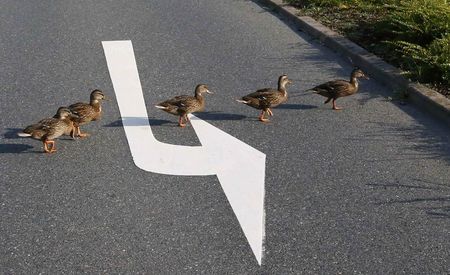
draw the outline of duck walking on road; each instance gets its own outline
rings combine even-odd
[[[179,116],[178,124],[180,127],[184,127],[187,125],[183,122],[183,118],[187,122],[189,122],[188,114],[196,112],[200,112],[204,110],[205,105],[205,101],[204,94],[206,93],[213,94],[208,89],[207,85],[203,84],[198,84],[195,89],[195,96],[182,95],[169,99],[158,104],[155,107],[160,109],[168,113]]]
[[[88,123],[92,121],[99,120],[101,117],[102,112],[102,108],[101,104],[106,98],[101,90],[95,89],[97,90],[92,91],[90,95],[90,102],[86,103],[80,102],[70,105],[69,108],[72,112],[74,114],[78,116],[78,118],[74,120],[74,125],[76,132],[76,136],[83,138],[84,137],[88,136],[88,133],[81,133],[80,125]]]
[[[69,108],[65,107],[60,107],[54,117],[50,118],[46,118],[41,120],[35,124],[26,127],[22,132],[17,134],[21,137],[31,137],[42,141],[44,148],[44,152],[49,153],[56,152],[55,139],[63,135],[70,135],[74,138],[74,132],[75,132],[73,120],[79,118],[73,114]]]
[[[332,100],[332,110],[341,110],[342,108],[336,106],[335,100],[336,102],[337,98],[348,96],[355,94],[358,90],[358,78],[369,79],[361,69],[355,68],[352,72],[350,77],[350,81],[342,80],[335,80],[327,82],[310,89],[316,93],[328,98],[324,103],[325,104]]]
[[[286,88],[286,85],[292,83],[292,81],[288,79],[287,75],[284,74],[279,77],[278,82],[278,89],[268,88],[261,89],[242,97],[242,98],[236,101],[243,103],[249,106],[257,109],[262,110],[258,118],[260,121],[265,122],[270,121],[264,117],[265,113],[273,117],[273,113],[270,108],[275,107],[287,101],[288,96]]]

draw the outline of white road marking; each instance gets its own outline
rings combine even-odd
[[[190,115],[191,122],[202,146],[185,146],[163,143],[156,140],[149,125],[148,116],[131,41],[102,41],[108,67],[118,103],[124,128],[132,156],[135,163],[138,167],[146,171],[157,173],[173,175],[216,175],[235,214],[258,262],[261,265],[265,232],[264,200],[265,162],[266,155],[232,136],[193,115]]]

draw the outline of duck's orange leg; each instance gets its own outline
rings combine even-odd
[[[333,107],[331,108],[334,110],[342,110],[342,108],[336,106],[336,102],[335,104],[336,99],[333,99],[332,102]]]
[[[268,122],[269,120],[265,118],[264,119],[264,115],[266,111],[264,110],[263,109],[259,117],[257,118],[262,122]]]
[[[78,137],[83,138],[89,136],[89,134],[87,133],[81,133],[80,127],[79,126],[75,126],[77,132],[77,136],[80,136]]]
[[[270,116],[273,116],[273,113],[271,109],[269,108],[268,107],[267,111]]]
[[[178,124],[180,127],[184,127],[187,125],[183,123],[183,116],[180,116],[179,119]]]
[[[55,142],[56,141],[51,140],[48,140],[44,141],[44,151],[47,153],[53,153],[57,151],[56,149]],[[49,145],[51,145],[51,149],[48,148]]]
[[[47,143],[46,141],[43,141],[44,152],[47,153],[51,152],[50,151],[48,148]]]
[[[72,129],[70,133],[70,137],[74,140],[76,139],[75,131],[75,127],[72,127]]]

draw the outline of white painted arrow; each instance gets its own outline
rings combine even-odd
[[[133,49],[131,41],[102,41],[108,67],[115,92],[121,115],[123,125],[134,162],[140,168],[146,171],[157,173],[173,175],[216,175],[235,214],[254,254],[259,264],[261,264],[265,231],[264,200],[265,154],[259,151],[208,123],[192,115],[189,116],[194,129],[198,136],[202,146],[182,146],[159,142],[154,136],[150,127]]]

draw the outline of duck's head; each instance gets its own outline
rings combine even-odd
[[[106,100],[106,98],[102,91],[97,89],[96,88],[93,92],[92,90],[90,97],[91,101],[100,102],[103,100]]]
[[[72,112],[69,108],[65,107],[62,107],[58,108],[56,115],[53,117],[61,119],[72,118],[78,118],[78,116]]]
[[[351,74],[351,78],[360,78],[369,79],[369,77],[360,69],[356,67],[356,69],[355,67]]]
[[[284,74],[280,76],[278,82],[280,85],[284,87],[287,84],[292,84],[292,82],[289,78],[288,80],[288,76],[285,74]]]
[[[198,95],[203,95],[205,93],[213,94],[210,90],[209,92],[208,86],[205,84],[200,84],[196,86],[195,90],[195,94]]]

